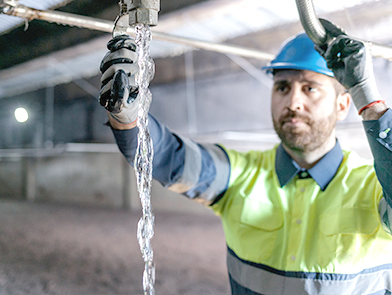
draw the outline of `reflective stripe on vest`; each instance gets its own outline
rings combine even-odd
[[[355,274],[312,273],[298,272],[290,272],[280,271],[267,266],[245,261],[238,258],[232,250],[228,249],[227,264],[230,277],[242,286],[258,294],[281,295],[302,295],[309,294],[314,295],[318,294],[327,295],[348,294],[352,295],[373,294],[389,294],[387,290],[392,290],[389,284],[392,280],[392,264],[388,264],[364,270]]]

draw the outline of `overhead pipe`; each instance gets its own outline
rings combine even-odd
[[[309,37],[315,44],[319,45],[326,44],[331,42],[333,37],[328,35],[325,29],[321,23],[315,12],[314,6],[312,0],[296,0],[297,7],[301,23],[305,31]],[[371,54],[375,57],[380,57],[385,59],[392,60],[392,47],[387,45],[361,40],[361,41],[369,44],[371,49]],[[358,40],[358,38],[354,38]]]
[[[113,23],[109,21],[103,20],[97,20],[93,18],[74,14],[57,11],[45,11],[32,8],[17,3],[14,5],[10,5],[15,1],[5,1],[5,6],[1,8],[0,12],[7,15],[14,16],[22,18],[26,21],[30,21],[35,19],[39,20],[43,20],[60,24],[74,26],[79,27],[106,32],[110,32],[113,27]]]
[[[36,19],[60,24],[101,31],[102,32],[112,33],[114,25],[112,21],[105,20],[58,11],[54,11],[48,10],[46,11],[34,9],[20,4],[10,4],[16,1],[3,1],[6,5],[0,9],[0,13],[19,17],[29,21]],[[154,39],[171,42],[184,45],[225,54],[232,54],[255,59],[269,61],[273,59],[274,55],[254,49],[238,46],[225,44],[221,44],[190,38],[171,35],[154,30]],[[127,34],[134,37],[134,28],[128,27]],[[140,10],[135,9],[135,13]],[[130,23],[135,22],[130,19]]]

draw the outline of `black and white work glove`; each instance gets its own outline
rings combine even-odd
[[[351,38],[345,35],[338,35],[329,45],[315,46],[316,50],[325,58],[327,65],[333,72],[336,79],[348,90],[359,113],[367,106],[374,102],[382,101],[382,99],[377,88],[374,76],[372,58],[369,44]],[[322,22],[327,31],[334,31],[330,34],[334,36],[339,28],[333,28],[333,24]]]
[[[108,42],[107,47],[110,51],[105,55],[100,65],[101,77],[100,104],[108,110],[110,115],[120,123],[127,124],[134,122],[137,118],[139,103],[138,89],[135,82],[135,75],[138,71],[136,47],[133,39],[126,35],[122,35],[112,39]]]

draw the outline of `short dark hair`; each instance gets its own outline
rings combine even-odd
[[[342,94],[348,92],[348,90],[335,78],[333,78],[333,84],[336,94],[337,95]]]

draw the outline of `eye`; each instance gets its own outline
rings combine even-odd
[[[289,87],[288,84],[284,83],[280,83],[275,85],[275,89],[277,92],[284,93],[289,91]]]
[[[308,86],[304,86],[304,91],[307,92],[312,93],[316,93],[320,90],[316,87],[314,87],[307,85]]]

